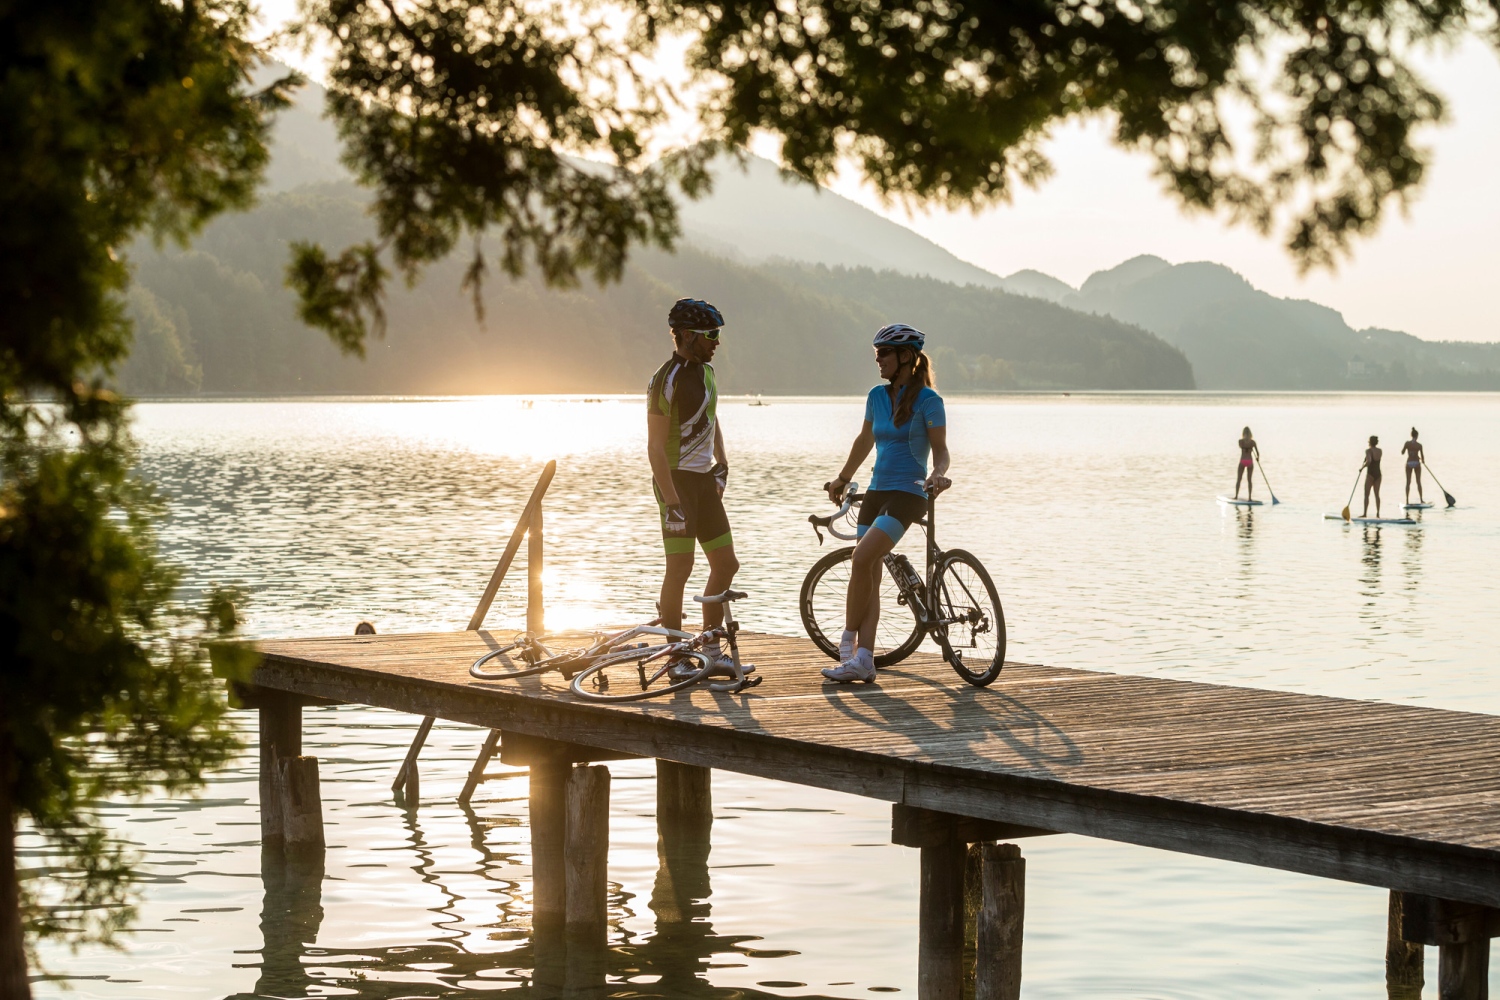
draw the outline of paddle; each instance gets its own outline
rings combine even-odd
[[[1456,506],[1456,499],[1442,487],[1442,485],[1423,458],[1423,465],[1443,493],[1448,507],[1452,507]]]
[[[1263,480],[1266,484],[1267,488],[1271,495],[1273,505],[1280,504],[1274,493],[1274,490],[1269,482],[1264,470],[1263,461],[1260,465],[1260,472],[1261,470]]]
[[[1342,518],[1348,523],[1351,518],[1350,504],[1352,504],[1352,500],[1355,492],[1358,488],[1360,477],[1364,471],[1364,467],[1362,466],[1358,471],[1354,485],[1351,489],[1349,499],[1342,511]]]

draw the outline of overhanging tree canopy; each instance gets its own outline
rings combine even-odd
[[[1281,231],[1289,252],[1302,266],[1329,266],[1417,189],[1428,160],[1414,134],[1443,117],[1444,104],[1406,64],[1412,46],[1473,31],[1494,42],[1497,4],[1456,0],[1030,0],[1016,3],[910,0],[622,0],[615,6],[506,0],[309,0],[301,29],[334,49],[330,106],[347,144],[347,162],[376,193],[380,239],[330,258],[318,247],[301,247],[291,279],[305,300],[304,317],[356,352],[379,312],[386,256],[409,277],[483,230],[500,238],[505,269],[515,273],[531,258],[552,281],[616,276],[631,242],[667,243],[677,232],[668,186],[675,174],[692,192],[702,185],[702,160],[716,148],[741,146],[759,129],[781,138],[784,165],[810,180],[823,180],[849,156],[883,195],[980,208],[1048,175],[1042,144],[1053,126],[1075,116],[1108,114],[1120,145],[1146,153],[1185,208],[1222,211],[1265,232]],[[703,143],[658,159],[667,87],[642,62],[667,33],[685,35]],[[469,284],[480,281],[486,262],[476,248]],[[592,167],[565,158],[568,153],[594,155]]]

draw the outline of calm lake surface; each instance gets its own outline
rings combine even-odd
[[[939,539],[978,553],[1001,589],[1015,660],[1499,713],[1500,395],[1206,395],[952,398],[948,403],[955,489],[939,504]],[[658,585],[659,543],[645,460],[641,399],[456,399],[149,403],[136,410],[145,471],[171,501],[166,543],[194,592],[217,582],[249,590],[248,632],[256,637],[346,634],[365,618],[383,633],[463,628],[544,460],[560,463],[547,500],[547,623],[554,628],[647,617]],[[120,949],[44,950],[53,978],[35,984],[43,997],[438,997],[531,987],[529,854],[524,773],[483,784],[469,811],[454,802],[484,732],[439,723],[423,755],[421,810],[397,809],[388,788],[418,720],[362,707],[304,710],[305,752],[320,757],[329,847],[321,880],[261,867],[255,754],[215,776],[202,798],[115,804],[108,815],[141,855],[141,918]],[[918,852],[889,845],[889,805],[716,771],[714,846],[694,928],[660,934],[650,902],[657,864],[651,762],[612,763],[611,937],[617,997],[915,996]],[[1072,836],[1022,841],[1028,864],[1024,991],[1029,998],[1384,997],[1385,891]],[[733,472],[727,502],[750,600],[739,606],[748,628],[797,634],[796,587],[820,550],[804,516],[822,509],[818,485],[834,475],[863,414],[860,400],[776,400],[720,404]],[[1458,509],[1423,511],[1419,527],[1349,527],[1321,518],[1345,505],[1369,433],[1386,447],[1384,511],[1400,513],[1402,464],[1397,450],[1414,423]],[[1280,505],[1241,511],[1216,504],[1215,494],[1232,492],[1239,431],[1248,422],[1259,440]],[[489,627],[523,626],[524,572],[514,572],[500,593]],[[1428,997],[1436,997],[1436,950],[1428,949]],[[252,745],[256,719],[241,716]]]

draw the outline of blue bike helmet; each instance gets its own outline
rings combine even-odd
[[[683,298],[676,301],[669,311],[669,327],[674,330],[688,332],[705,332],[720,329],[724,324],[723,316],[718,309],[706,301],[689,298]]]
[[[925,334],[915,328],[903,323],[895,323],[882,327],[876,334],[873,341],[874,346],[908,347],[917,351],[922,351],[925,343]]]

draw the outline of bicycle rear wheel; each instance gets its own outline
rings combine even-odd
[[[1002,607],[995,587],[988,573],[976,557],[967,551],[954,549],[947,552],[940,565],[935,603],[940,627],[936,636],[947,660],[959,675],[971,684],[982,687],[991,684],[1001,673],[1006,646],[1006,630]]]
[[[472,677],[483,680],[501,680],[516,679],[538,674],[552,668],[548,660],[552,659],[547,650],[534,640],[529,633],[521,633],[510,643],[497,649],[489,651],[474,661],[469,670]]]
[[[799,601],[802,620],[807,633],[817,647],[829,657],[837,659],[839,640],[843,632],[853,547],[845,547],[828,553],[814,564],[803,581]],[[914,609],[904,602],[897,583],[882,564],[880,599],[881,615],[873,650],[875,665],[882,667],[892,665],[909,656],[921,644],[923,633]]]
[[[661,661],[644,662],[661,653],[663,647],[647,647],[606,654],[598,658],[572,678],[570,692],[584,700],[596,702],[624,702],[660,697],[696,684],[713,668],[713,661],[708,655],[700,652],[682,653],[677,658],[692,661],[697,667],[691,674],[674,681],[667,672],[646,687],[642,680],[650,682],[650,675],[662,666]]]

